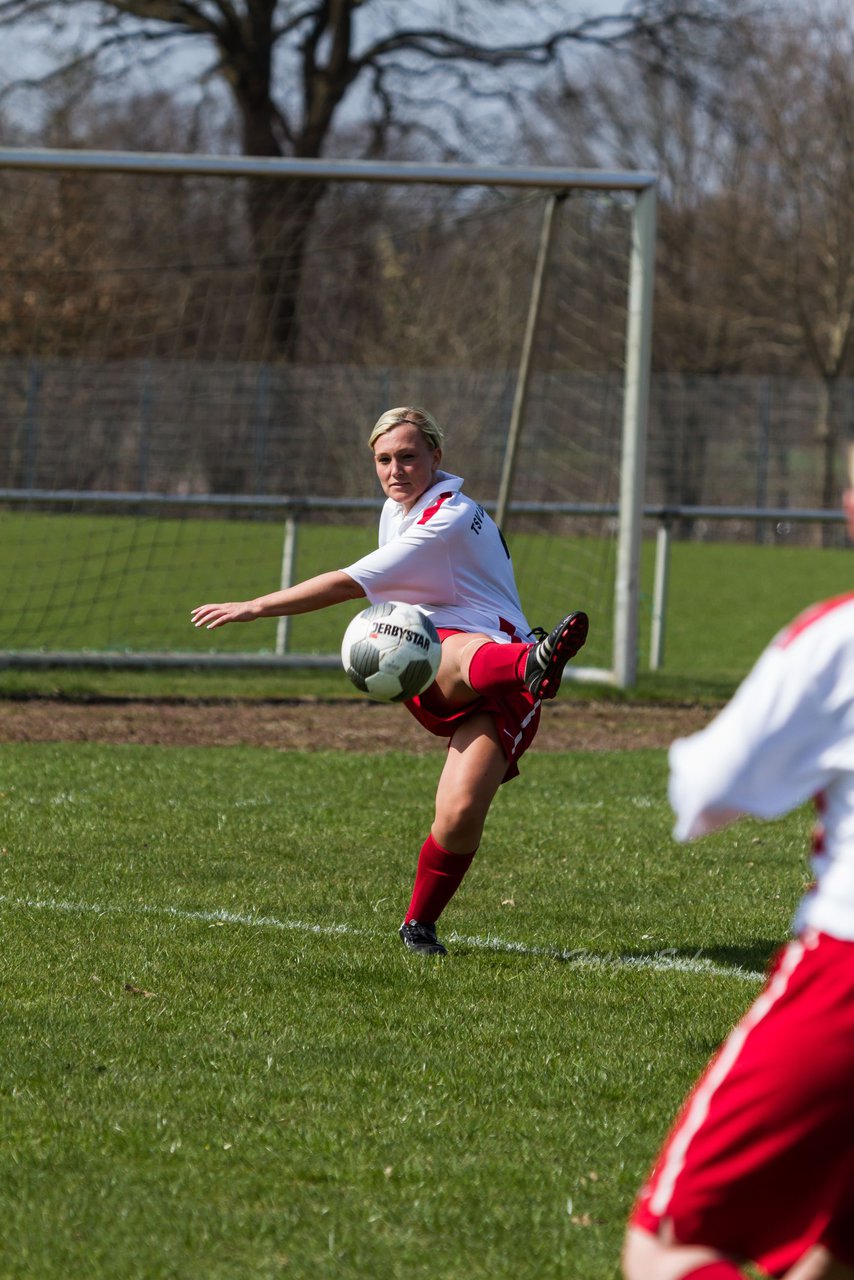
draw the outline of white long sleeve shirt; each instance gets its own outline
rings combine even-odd
[[[369,602],[399,601],[419,605],[437,627],[481,632],[500,642],[532,639],[530,627],[521,607],[509,552],[497,526],[484,509],[462,492],[463,479],[439,470],[432,485],[409,512],[389,498],[381,511],[378,548],[343,570],[364,588]]]
[[[769,819],[783,815],[813,797],[819,816],[812,862],[816,885],[801,900],[795,920],[797,932],[808,925],[839,938],[854,941],[854,593],[814,605],[780,633],[766,650],[725,709],[701,732],[674,742],[670,750],[670,799],[676,816],[675,835],[678,840],[691,839],[726,825],[743,813]]]

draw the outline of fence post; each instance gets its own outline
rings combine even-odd
[[[150,441],[152,426],[152,404],[151,359],[144,359],[141,367],[142,383],[140,393],[140,425],[137,470],[137,489],[141,492],[148,491],[149,475]]]
[[[659,671],[663,665],[665,645],[666,613],[669,579],[672,519],[665,511],[661,517],[657,532],[652,611],[650,646],[650,671]]]
[[[768,506],[768,483],[770,440],[770,387],[769,380],[766,376],[760,383],[759,413],[757,451],[756,506],[762,508]],[[755,541],[760,544],[766,542],[766,522],[758,521],[755,526]]]
[[[39,423],[39,400],[42,383],[42,368],[40,362],[31,359],[28,366],[25,418],[24,451],[23,462],[23,488],[36,488]]]
[[[282,590],[293,585],[298,535],[298,519],[296,514],[291,514],[286,518],[282,557],[280,584]],[[278,618],[276,634],[275,653],[281,656],[289,651],[291,617],[286,616]]]
[[[270,372],[268,364],[261,364],[257,372],[253,408],[253,488],[255,493],[262,494],[267,493],[267,457],[268,431],[270,415]]]

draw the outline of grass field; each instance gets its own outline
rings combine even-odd
[[[275,621],[209,632],[194,630],[189,619],[190,607],[205,600],[237,598],[274,589],[280,574],[281,528],[261,521],[154,520],[141,517],[69,516],[0,512],[0,592],[15,605],[0,615],[0,649],[97,650],[272,651],[275,644]],[[654,545],[648,540],[642,548],[639,685],[640,696],[719,699],[729,694],[776,630],[812,601],[850,589],[854,579],[850,549],[819,549],[781,545],[674,543],[663,671],[648,672]],[[549,625],[569,606],[585,607],[592,619],[591,634],[584,652],[585,664],[608,667],[611,659],[611,588],[608,583],[610,543],[582,538],[545,539],[520,534],[512,540],[525,607],[532,622]],[[211,679],[203,672],[100,674],[93,680],[77,671],[44,675],[4,668],[0,657],[0,693],[61,689],[76,692],[161,692],[183,696],[211,691],[265,696],[309,690],[322,696],[345,696],[352,691],[340,672],[214,672]],[[308,525],[300,531],[298,570],[302,578],[351,560],[371,548],[374,528]],[[292,651],[336,654],[347,621],[360,606],[356,604],[293,619]],[[601,576],[592,597],[584,575],[589,571]]]
[[[396,935],[429,814],[440,757],[20,743],[0,747],[0,901],[4,962],[0,1270],[1,1280],[266,1280],[273,1277],[398,1280],[615,1280],[623,1226],[632,1198],[684,1090],[755,991],[806,880],[807,811],[766,827],[750,823],[686,848],[671,842],[664,751],[530,754],[520,781],[501,790],[473,869],[442,923],[451,956],[427,963],[404,952]],[[806,603],[850,587],[849,552],[679,544],[674,548],[665,672],[643,676],[632,696],[713,700],[728,695],[772,634]],[[0,671],[0,696],[58,692],[71,696],[356,696],[339,673],[49,672]],[[188,607],[206,595],[227,595],[218,544],[189,576],[178,548],[136,541],[114,594],[143,647],[212,643],[189,628]],[[68,579],[51,595],[40,572],[7,538],[0,545],[0,578],[7,599],[28,607],[44,645],[103,640],[103,620],[77,607],[86,583]],[[93,542],[107,526],[75,524],[80,564],[103,576],[110,557]],[[251,525],[229,572],[250,564],[261,591],[269,570]],[[317,616],[313,644],[334,647],[345,616]],[[151,594],[144,566],[157,559],[170,587]],[[325,567],[326,542],[306,550],[305,572]],[[653,560],[647,546],[644,570],[646,608]],[[625,696],[589,688],[561,696]]]
[[[783,938],[805,875],[806,813],[767,828],[753,824],[683,849],[671,843],[662,752],[530,755],[521,781],[503,789],[490,818],[484,847],[443,925],[453,953],[441,963],[411,957],[395,938],[440,763],[434,758],[76,745],[15,745],[2,748],[3,1108],[0,1274],[7,1280],[319,1277],[611,1280],[630,1201],[684,1088],[755,991],[771,949]]]

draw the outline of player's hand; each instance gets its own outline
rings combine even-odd
[[[258,616],[258,611],[254,606],[253,602],[242,602],[216,603],[205,604],[192,609],[191,618],[195,628],[204,627],[209,630],[234,622],[247,622],[255,620]]]

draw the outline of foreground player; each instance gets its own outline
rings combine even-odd
[[[371,604],[397,600],[420,605],[431,618],[442,639],[442,658],[435,683],[405,706],[427,730],[448,738],[448,753],[437,788],[433,825],[420,851],[411,900],[399,932],[404,945],[417,953],[446,954],[436,935],[436,922],[459,886],[477,850],[489,808],[501,783],[518,775],[518,761],[537,733],[541,701],[556,696],[564,667],[585,643],[589,622],[584,612],[571,612],[547,635],[532,631],[522,611],[509,554],[500,532],[485,510],[462,492],[463,479],[440,470],[443,432],[425,410],[405,406],[384,412],[369,437],[378,478],[387,499],[380,516],[379,549],[348,566],[250,601],[201,605],[191,612],[195,626],[211,629],[230,623],[307,612],[366,596]]]
[[[725,710],[703,731],[672,745],[670,792],[679,840],[702,836],[745,814],[774,819],[813,796],[818,810],[813,852],[814,884],[802,899],[795,921],[796,938],[781,951],[762,992],[722,1046],[687,1099],[632,1214],[622,1259],[626,1280],[739,1280],[748,1261],[785,1280],[854,1280],[854,592],[808,609],[773,641]],[[854,454],[848,459],[852,477],[844,501],[850,536],[854,538]]]

